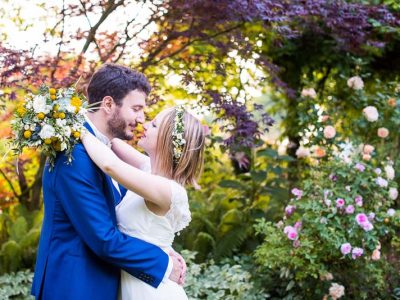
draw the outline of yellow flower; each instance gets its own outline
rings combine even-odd
[[[57,104],[55,105],[54,105],[53,109],[54,111],[58,111],[59,109],[59,105]]]
[[[32,132],[30,130],[26,130],[25,132],[24,130],[24,136],[27,140],[28,139],[32,136]]]
[[[54,112],[52,116],[53,116],[53,118],[57,119],[59,116],[60,115],[56,112]]]
[[[65,119],[66,116],[64,112],[60,112],[58,115],[58,118],[63,119]]]
[[[61,142],[59,141],[57,141],[53,143],[53,146],[56,151],[61,151]]]
[[[18,107],[16,111],[17,111],[17,114],[21,117],[22,117],[26,114],[26,110],[24,106],[19,106],[21,107]]]
[[[44,142],[46,145],[50,145],[52,142],[51,138],[48,138],[44,140]]]
[[[79,139],[80,137],[80,132],[76,131],[74,131],[73,134],[74,138]]]
[[[45,118],[45,114],[43,113],[38,113],[37,116],[39,120],[43,120]]]
[[[56,93],[56,89],[55,88],[51,88],[50,87],[49,92],[51,95],[55,95]]]
[[[75,112],[77,113],[82,105],[82,100],[78,97],[75,96],[71,98],[70,104],[76,108],[76,111]]]
[[[51,93],[50,97],[52,100],[56,100],[56,95],[52,94]]]

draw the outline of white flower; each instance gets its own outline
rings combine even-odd
[[[358,90],[363,89],[364,85],[364,83],[360,76],[355,76],[350,78],[349,78],[347,82],[347,85],[351,88],[355,90]]]
[[[336,283],[332,283],[331,287],[329,289],[329,294],[332,298],[337,299],[343,296],[344,294],[345,288],[343,286]]]
[[[49,113],[50,112],[50,108],[46,103],[46,97],[45,97],[41,95],[37,95],[33,100],[33,108],[36,114],[41,112],[45,114]]]
[[[381,177],[377,177],[375,181],[375,183],[379,185],[381,187],[387,187],[388,185],[388,181]]]
[[[387,215],[391,217],[395,215],[396,213],[396,211],[392,208],[390,208],[389,210],[388,208]]]
[[[398,192],[397,188],[390,188],[389,191],[389,195],[390,199],[395,200],[396,200],[398,196]]]
[[[385,169],[387,179],[392,180],[393,180],[395,176],[395,172],[394,168],[390,165],[386,165],[384,169]]]
[[[69,105],[66,106],[66,110],[70,113],[75,113],[76,107],[73,106],[69,104]]]
[[[312,88],[306,88],[301,91],[301,96],[304,97],[309,97],[315,99],[317,95],[315,90]]]
[[[71,128],[69,126],[65,126],[67,127],[64,127],[64,135],[68,137],[71,135]]]
[[[43,139],[47,139],[53,137],[55,134],[55,130],[51,125],[45,124],[42,128],[39,134],[39,136]]]
[[[25,123],[24,128],[25,130],[29,130],[30,129],[30,125],[26,124]]]
[[[374,170],[377,175],[380,175],[382,172],[383,171],[379,168],[377,168]]]
[[[62,142],[61,145],[61,151],[65,151],[63,150],[67,149],[67,144],[64,142]]]
[[[66,122],[68,122],[64,119],[56,119],[56,125],[60,127],[62,127],[66,126]]]
[[[366,118],[369,122],[374,122],[378,120],[379,114],[377,109],[373,106],[368,106],[363,109],[363,113]]]

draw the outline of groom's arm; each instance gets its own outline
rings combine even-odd
[[[67,158],[63,156],[59,158],[53,171],[56,172],[54,185],[57,196],[61,201],[64,208],[74,227],[80,236],[96,255],[108,262],[128,272],[132,275],[155,287],[159,285],[166,272],[169,260],[168,255],[158,247],[135,238],[127,236],[119,231],[114,224],[103,190],[103,177],[101,172],[89,158],[82,145],[77,145],[73,152],[74,161],[71,165],[66,165]]]

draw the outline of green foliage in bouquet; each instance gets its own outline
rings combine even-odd
[[[73,87],[58,90],[42,85],[37,95],[30,94],[21,105],[15,111],[12,125],[15,135],[15,139],[13,144],[16,155],[20,155],[24,147],[28,147],[41,149],[49,159],[50,166],[53,167],[57,152],[64,151],[68,157],[68,161],[72,163],[72,151],[74,146],[78,143],[85,119],[84,115],[88,106],[87,102],[84,97],[78,94]]]

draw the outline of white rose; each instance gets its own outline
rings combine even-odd
[[[315,90],[312,88],[306,88],[301,91],[301,96],[304,97],[309,97],[315,99],[317,95]]]
[[[51,111],[50,110],[49,107],[46,103],[46,99],[45,97],[41,95],[37,95],[33,100],[33,108],[36,114],[41,112],[46,114]]]
[[[362,79],[358,76],[354,76],[354,77],[349,78],[347,82],[347,85],[351,88],[355,90],[358,90],[363,89],[364,85],[364,83]]]
[[[387,214],[388,216],[393,217],[396,213],[396,212],[393,208],[389,208],[391,209],[388,209]]]
[[[397,188],[390,188],[389,191],[389,195],[390,199],[395,200],[396,200],[398,196],[398,192]]]
[[[385,167],[386,176],[389,180],[393,180],[395,176],[395,171],[393,167],[389,165],[388,165],[386,166]]]
[[[43,139],[45,139],[53,137],[55,134],[55,129],[50,125],[47,124],[43,126],[39,134],[39,136]]]
[[[377,109],[373,106],[368,106],[363,109],[363,113],[366,118],[369,122],[374,122],[378,120],[379,114]]]

